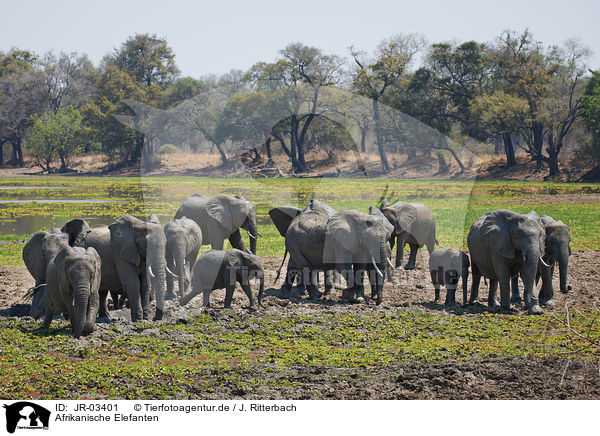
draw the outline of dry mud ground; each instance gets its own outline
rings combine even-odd
[[[394,364],[373,369],[302,366],[265,372],[258,368],[243,369],[239,374],[241,380],[263,379],[264,383],[249,392],[227,383],[214,387],[214,392],[196,391],[192,385],[186,387],[187,395],[193,398],[218,399],[512,399],[600,399],[600,379],[598,362],[573,359],[509,358],[497,356],[488,360],[455,362]],[[331,315],[352,313],[357,316],[373,317],[374,306],[348,303],[336,297],[330,301],[310,302],[307,297],[296,292],[289,301],[277,297],[279,285],[272,285],[275,272],[281,260],[277,258],[264,259],[268,287],[263,307],[256,313],[251,313],[246,309],[248,301],[239,288],[235,294],[231,311],[222,310],[224,291],[215,291],[211,296],[212,309],[201,309],[201,297],[196,297],[186,308],[180,308],[175,301],[167,302],[166,318],[163,322],[178,322],[190,316],[208,311],[214,319],[226,325],[236,316],[248,317],[269,315],[284,316],[290,313],[314,316],[321,314]],[[425,267],[428,256],[420,251],[416,270],[407,272],[395,271],[394,283],[387,283],[384,292],[384,303],[375,310],[390,314],[399,311],[424,311],[440,316],[462,316],[486,311],[487,287],[483,283],[480,289],[481,304],[465,307],[446,308],[433,302],[433,289]],[[548,310],[560,312],[567,302],[570,308],[590,308],[594,303],[600,307],[600,296],[597,279],[600,274],[599,251],[572,252],[569,282],[574,290],[565,296],[559,292],[555,295],[556,306]],[[0,266],[0,317],[24,317],[28,308],[22,298],[33,282],[24,266]],[[111,312],[114,324],[101,323],[95,334],[81,341],[97,341],[114,336],[115,325],[120,332],[135,334],[127,309]],[[523,313],[526,309],[517,305],[517,311]],[[457,291],[457,300],[462,301],[461,293]],[[555,278],[555,290],[559,286]]]

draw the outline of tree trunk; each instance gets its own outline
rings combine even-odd
[[[267,164],[267,165],[272,166],[274,165],[273,158],[272,160],[271,141],[271,136],[270,136],[266,139],[265,144],[265,146],[268,159]]]
[[[219,152],[223,167],[224,166],[228,163],[227,157],[221,144],[215,142],[214,144]]]
[[[549,176],[554,176],[560,174],[560,170],[558,160],[558,153],[553,147],[549,146],[550,147],[547,147],[548,158],[547,160],[549,168]]]
[[[3,165],[3,149],[4,141],[0,141],[0,166]]]
[[[504,132],[502,133],[507,163],[507,167],[512,167],[516,165],[516,161],[513,143],[512,141],[512,137],[510,132]]]
[[[534,158],[536,162],[536,170],[540,170],[543,165],[543,159],[542,155],[543,151],[543,128],[542,123],[534,122],[532,127],[533,133],[533,146],[535,154]]]
[[[366,153],[366,138],[368,130],[368,128],[366,127],[360,127],[361,137],[360,147],[360,151],[363,153]]]
[[[387,175],[390,171],[390,168],[386,152],[383,145],[383,141],[381,135],[380,116],[378,103],[378,99],[373,99],[373,111],[375,124],[376,136],[376,140],[380,157],[383,172]]]

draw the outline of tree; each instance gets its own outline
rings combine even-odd
[[[582,90],[583,80],[586,69],[585,60],[590,56],[590,50],[576,40],[567,40],[563,47],[552,47],[549,54],[550,62],[554,64],[555,72],[549,81],[547,95],[541,103],[541,116],[545,127],[547,140],[545,150],[547,154],[542,157],[549,167],[549,176],[554,176],[560,173],[558,160],[566,139],[580,113],[581,101],[578,97]]]
[[[272,98],[270,114],[278,114],[278,120],[271,125],[288,126],[290,144],[289,153],[293,171],[299,173],[305,172],[307,168],[305,153],[305,144],[306,134],[315,116],[327,110],[319,107],[319,97],[323,90],[339,83],[342,77],[342,59],[337,56],[323,54],[321,50],[298,43],[292,43],[281,51],[282,58],[272,64],[261,62],[254,65],[247,74],[247,79],[255,84],[255,91],[266,92]],[[287,149],[284,138],[277,129],[273,133],[281,143],[283,150]],[[284,122],[278,123],[279,119]]]
[[[600,71],[591,71],[592,76],[586,86],[585,92],[580,101],[581,105],[580,110],[582,122],[591,135],[591,157],[595,160],[597,165],[600,166]]]
[[[525,142],[524,150],[537,162],[537,168],[540,169],[543,161],[543,127],[540,103],[547,95],[549,82],[554,71],[554,66],[548,63],[548,59],[540,42],[534,40],[532,34],[526,29],[521,35],[507,29],[498,37],[489,52],[489,58],[492,68],[491,78],[492,84],[491,95],[496,89],[526,102],[528,106],[525,110],[513,113],[514,117],[509,123],[506,119],[505,126],[510,126],[510,131],[503,134],[508,167],[515,163],[509,163],[511,154],[514,155],[511,132],[519,133]]]
[[[49,111],[42,114],[32,116],[33,124],[27,136],[26,147],[35,160],[36,164],[49,173],[56,171],[51,165],[56,158],[60,158],[60,167],[59,172],[65,172],[69,170],[69,166],[73,157],[84,150],[93,147],[91,143],[92,130],[83,123],[83,117],[78,110],[69,107],[65,109],[60,109],[56,112]]]
[[[90,101],[94,91],[94,87],[96,71],[93,65],[86,55],[79,56],[75,53],[61,53],[57,56],[51,53],[47,53],[41,61],[43,79],[47,94],[49,109],[56,113],[60,109],[70,106],[78,108]]]
[[[132,164],[138,161],[141,157],[144,141],[144,135],[120,123],[114,116],[118,114],[131,114],[131,109],[122,101],[128,99],[151,103],[158,101],[159,95],[154,88],[149,89],[135,81],[128,73],[117,69],[114,65],[107,65],[97,78],[95,86],[96,90],[96,96],[94,102],[84,106],[81,110],[88,125],[92,126],[97,137],[97,141],[101,143],[103,152],[107,155],[110,161]]]
[[[415,35],[400,35],[384,41],[377,47],[376,52],[372,59],[366,61],[364,53],[357,51],[351,46],[350,50],[357,67],[353,75],[353,86],[359,94],[371,99],[377,147],[379,152],[383,173],[390,173],[390,168],[383,142],[381,127],[381,118],[379,110],[379,102],[392,85],[404,78],[407,71],[407,68],[424,44],[422,37]]]
[[[13,165],[23,166],[22,142],[27,130],[32,124],[31,116],[36,113],[40,113],[46,109],[47,103],[46,95],[43,88],[43,78],[39,70],[37,57],[31,52],[14,49],[6,54],[0,53],[0,146],[6,142],[10,142],[12,146],[12,161]]]
[[[492,134],[501,134],[504,142],[507,164],[507,168],[516,165],[516,161],[514,147],[511,134],[514,129],[514,123],[516,118],[521,117],[529,111],[529,106],[528,102],[512,94],[508,94],[501,90],[498,90],[491,94],[483,94],[475,98],[471,106],[471,113],[487,124],[489,129]]]
[[[178,75],[179,71],[175,63],[175,55],[172,49],[168,45],[166,39],[157,37],[155,34],[136,34],[135,36],[128,38],[126,42],[110,56],[104,61],[115,66],[120,70],[127,72],[135,81],[141,83],[147,87],[157,86],[164,89],[172,83]]]

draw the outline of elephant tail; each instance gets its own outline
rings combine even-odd
[[[277,273],[274,284],[275,283],[278,281],[278,280],[280,276],[281,271],[285,262],[286,258],[288,254],[288,252],[287,247],[284,254],[284,257],[280,266],[277,272]]]

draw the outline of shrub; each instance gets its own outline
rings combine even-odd
[[[159,148],[158,153],[161,154],[169,154],[176,153],[180,151],[178,147],[172,144],[164,144]]]

